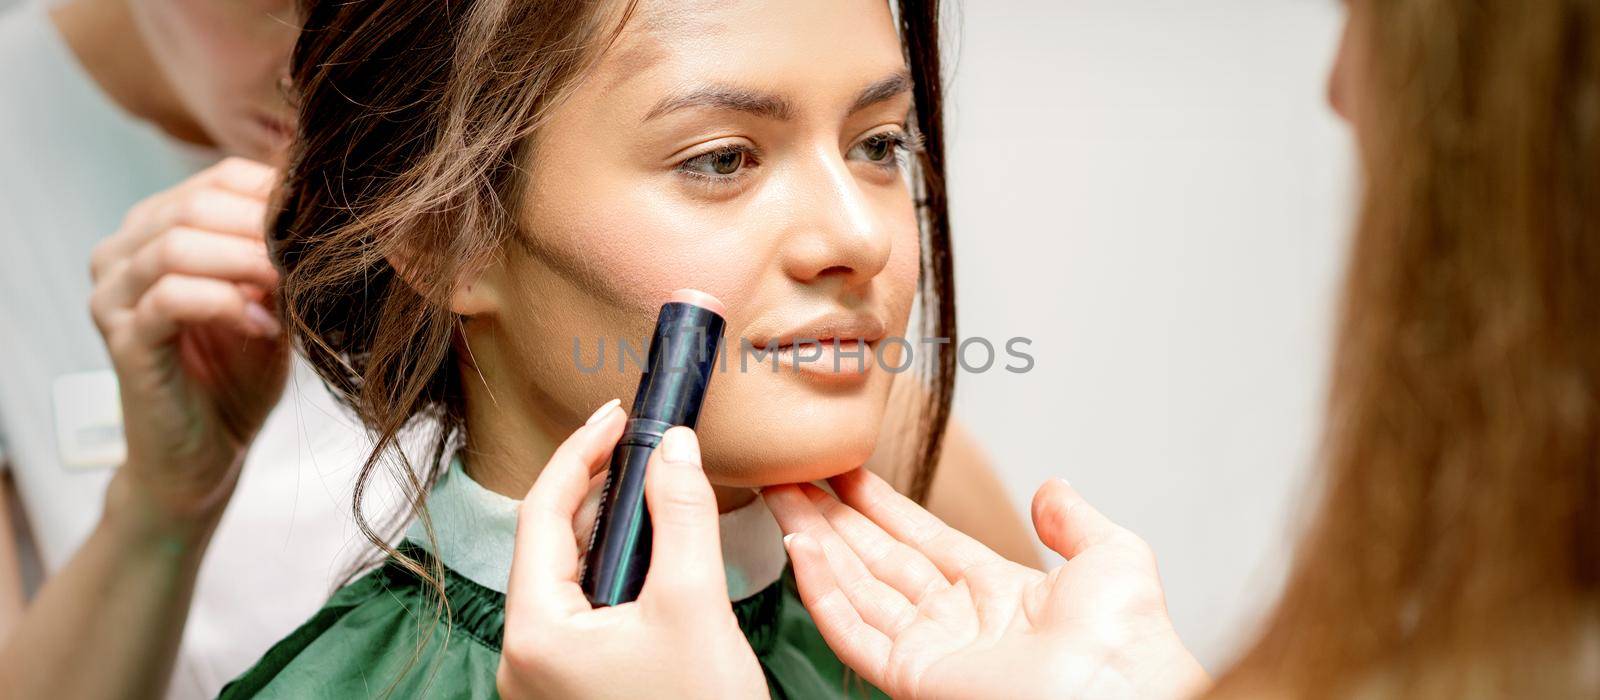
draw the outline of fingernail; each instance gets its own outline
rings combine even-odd
[[[697,439],[693,431],[687,428],[676,427],[667,431],[660,446],[663,460],[668,462],[692,464],[698,468],[700,461]]]
[[[1055,477],[1055,481],[1067,486],[1070,486],[1070,482],[1066,479],[1062,477]]]
[[[282,327],[278,320],[258,302],[248,302],[244,312],[248,322],[265,336],[279,336],[282,332]]]
[[[604,404],[598,409],[586,420],[585,425],[590,425],[599,420],[617,406],[620,405],[620,398],[614,398]]]
[[[787,550],[791,545],[791,541],[796,537],[797,533],[790,533],[783,536],[783,544]]]

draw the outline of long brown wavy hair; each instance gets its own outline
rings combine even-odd
[[[377,442],[359,473],[353,508],[358,525],[373,545],[437,586],[437,575],[398,554],[389,543],[413,517],[429,523],[421,504],[448,451],[467,427],[455,339],[461,322],[446,306],[455,282],[517,236],[526,151],[552,106],[590,69],[634,14],[635,1],[585,2],[574,0],[302,0],[303,30],[292,56],[292,97],[299,107],[299,134],[293,144],[270,235],[271,255],[283,273],[280,304],[292,336],[319,374],[374,434]],[[912,166],[923,244],[920,289],[925,334],[955,337],[953,276],[944,174],[941,67],[937,0],[899,0],[898,18],[907,64],[913,78],[914,125],[925,145]],[[921,427],[908,493],[920,501],[927,497],[948,417],[955,367],[953,352],[920,367],[923,386],[911,411]],[[408,504],[390,520],[370,522],[362,503],[369,483],[384,468],[396,474]],[[412,460],[398,449],[403,431],[421,431],[433,447],[426,459]],[[399,277],[390,260],[406,260],[406,280]]]
[[[1354,26],[1368,48],[1363,75],[1365,192],[1349,266],[1332,376],[1317,513],[1301,544],[1286,589],[1258,642],[1219,680],[1215,694],[1296,697],[1596,697],[1600,692],[1600,230],[1600,3],[1595,0],[1358,0],[1368,20]]]

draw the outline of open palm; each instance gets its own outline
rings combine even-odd
[[[896,698],[1063,697],[1181,697],[1203,685],[1205,675],[1179,641],[1168,618],[1153,555],[1140,539],[1104,518],[1062,481],[1048,482],[1034,499],[1033,518],[1044,542],[1069,560],[1048,573],[1011,562],[935,517],[864,468],[828,480],[836,496],[807,483],[766,488],[764,497],[785,531],[801,597],[833,651],[867,680]]]

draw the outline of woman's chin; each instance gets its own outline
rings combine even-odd
[[[873,452],[874,440],[870,439],[850,441],[805,439],[796,436],[792,438],[775,439],[761,446],[759,451],[733,455],[706,454],[707,477],[715,484],[724,486],[759,487],[778,484],[817,481],[844,473],[864,464]]]
[[[884,390],[866,391],[847,397],[821,397],[782,391],[750,392],[747,385],[729,384],[721,405],[709,406],[699,422],[706,469],[715,484],[752,487],[826,479],[867,463],[878,443],[888,395]]]

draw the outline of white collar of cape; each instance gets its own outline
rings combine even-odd
[[[473,582],[504,594],[507,589],[520,501],[486,489],[470,478],[462,468],[461,461],[456,455],[427,498],[427,506],[437,540],[430,543],[419,519],[410,525],[405,538],[429,552],[444,565]],[[730,601],[739,601],[760,591],[780,579],[787,562],[781,529],[759,495],[749,504],[719,515],[722,550]]]

